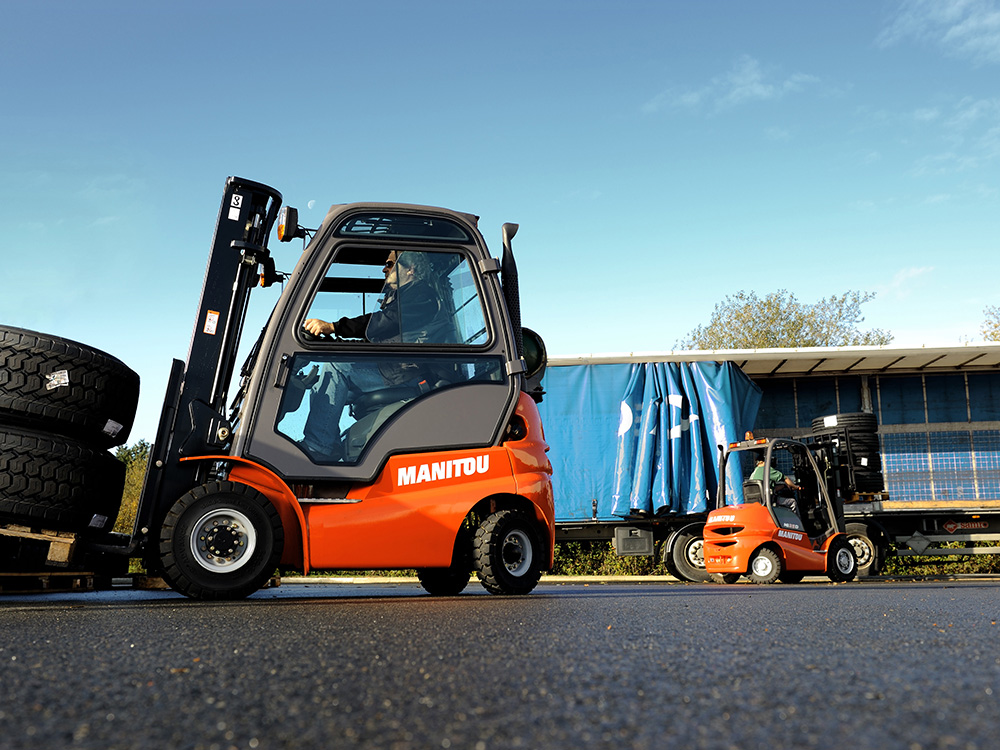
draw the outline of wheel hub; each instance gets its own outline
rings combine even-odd
[[[516,576],[523,575],[531,565],[531,544],[524,532],[517,531],[509,533],[504,540],[501,553],[503,564],[509,573]]]
[[[249,561],[256,546],[256,532],[250,520],[242,512],[229,508],[221,508],[208,512],[193,526],[189,539],[189,548],[199,566],[214,572],[231,572],[240,568]]]

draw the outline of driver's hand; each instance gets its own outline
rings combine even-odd
[[[310,389],[319,379],[318,370],[318,366],[314,364],[311,368],[308,373],[299,372],[295,375],[300,384],[305,389]]]
[[[331,335],[334,333],[334,325],[326,321],[315,319],[307,319],[303,325],[303,328],[308,332],[316,336]]]

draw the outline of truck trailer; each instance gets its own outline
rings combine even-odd
[[[824,451],[829,462],[829,492],[841,512],[862,576],[881,574],[889,555],[935,557],[1000,554],[1000,344],[944,348],[855,347],[638,353],[550,358],[543,380],[546,397],[541,407],[556,474],[556,541],[608,541],[623,555],[661,555],[666,568],[685,581],[705,581],[702,529],[710,509],[739,501],[732,493],[716,500],[722,448],[751,431],[758,437],[798,439]]]

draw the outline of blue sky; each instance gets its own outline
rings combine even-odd
[[[551,355],[670,350],[730,293],[788,289],[807,302],[851,290],[874,291],[863,326],[888,329],[899,346],[950,346],[978,340],[986,306],[1000,304],[996,270],[1000,228],[1000,4],[983,0],[714,1],[710,2],[256,2],[9,2],[0,29],[0,212],[4,289],[0,297],[0,321],[85,342],[122,358],[143,377],[140,410],[133,437],[152,440],[170,359],[185,356],[224,180],[232,174],[274,185],[313,227],[332,203],[369,200],[427,203],[475,213],[495,254],[504,220],[522,224],[516,242],[525,323],[543,334]],[[275,244],[278,269],[291,270],[298,246]],[[264,310],[276,299],[269,289],[255,302]]]

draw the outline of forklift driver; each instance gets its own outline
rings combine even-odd
[[[424,252],[391,252],[384,265],[385,285],[379,311],[352,318],[342,318],[334,323],[310,318],[302,326],[312,335],[335,335],[342,338],[359,339],[375,343],[418,342],[451,343],[444,340],[446,326],[441,321],[441,301],[431,277],[431,264]],[[363,394],[395,386],[412,386],[415,396],[419,391],[419,382],[427,380],[428,374],[413,364],[401,363],[399,359],[363,362],[337,361],[324,363],[301,377],[304,386],[310,389],[310,409],[304,426],[302,446],[311,457],[326,461],[344,461],[344,450],[340,440],[340,419],[344,408]]]
[[[803,489],[800,485],[796,484],[790,477],[786,476],[772,465],[768,473],[768,480],[774,492],[776,504],[786,507],[798,515],[797,501],[790,491],[799,491]],[[762,457],[757,460],[756,466],[750,476],[750,480],[763,481],[765,473],[765,461]]]

